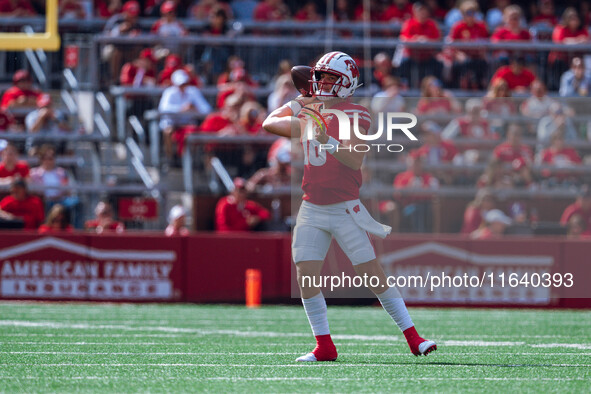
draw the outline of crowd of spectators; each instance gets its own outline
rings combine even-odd
[[[534,59],[537,54],[523,50],[435,49],[401,47],[393,54],[382,52],[375,56],[372,66],[373,81],[380,89],[370,104],[374,112],[409,110],[430,119],[419,124],[422,146],[403,156],[409,170],[397,175],[393,185],[399,189],[419,187],[435,190],[443,186],[471,186],[496,189],[532,189],[549,186],[563,188],[580,185],[583,179],[568,169],[584,164],[582,157],[571,144],[588,139],[586,126],[573,123],[572,117],[581,113],[547,94],[550,88],[564,97],[587,96],[591,82],[579,53],[561,51],[550,51],[545,70]],[[528,8],[523,8],[508,1],[495,1],[482,11],[480,7],[488,5],[471,0],[458,1],[455,7],[447,12],[434,1],[421,3],[399,0],[387,5],[379,1],[371,1],[371,12],[366,12],[361,3],[335,2],[335,19],[341,21],[371,20],[399,24],[401,40],[412,42],[442,41],[447,42],[531,42],[544,39],[542,32],[551,32],[546,39],[566,45],[584,43],[588,38],[584,16],[575,8],[561,5],[558,12],[553,1],[543,0]],[[188,133],[216,133],[220,135],[257,135],[265,112],[252,93],[257,84],[240,58],[228,54],[225,72],[218,68],[215,80],[219,91],[215,104],[207,111],[199,111],[202,119],[173,127],[164,127],[166,153],[173,158],[172,142],[182,149],[182,142]],[[209,144],[207,151],[223,158],[227,164],[236,156],[236,168],[249,169],[238,175],[252,178],[245,185],[246,190],[252,191],[265,185],[267,177],[274,176],[276,182],[287,184],[288,173],[281,162],[256,171],[249,155],[219,144]],[[296,5],[278,0],[260,1],[252,10],[255,21],[277,21],[281,20],[316,21],[324,19],[323,10],[310,1]],[[429,231],[431,227],[430,198],[408,196],[393,196],[399,206],[403,231]],[[271,111],[299,94],[289,79],[289,65],[282,65],[271,84],[272,92],[267,102],[267,111]],[[188,17],[211,15],[221,10],[230,20],[240,13],[227,9],[241,2],[222,2],[208,1],[193,9]],[[421,96],[416,104],[403,97],[412,73],[420,79]],[[450,88],[479,91],[486,89],[484,97],[462,101],[455,98]],[[472,149],[456,142],[467,139],[489,140],[493,145],[486,149]],[[480,174],[437,169],[442,164],[483,168]],[[209,79],[205,76],[199,76],[190,65],[184,70],[198,90]],[[491,220],[493,224],[482,234],[496,234],[507,218],[496,214]],[[158,72],[156,59],[145,67],[153,76]],[[177,56],[176,67],[184,67]]]
[[[36,157],[20,157],[20,152],[18,146],[11,142],[0,140],[0,185],[2,189],[0,203],[0,227],[21,227],[28,230],[38,230],[42,232],[52,232],[58,229],[70,231],[76,228],[83,229],[80,200],[69,188],[73,179],[72,173],[56,164],[57,151],[56,147],[50,144],[41,145],[36,151]],[[38,161],[39,165],[30,168],[28,161],[33,162]]]
[[[440,47],[418,48],[401,45],[394,53],[378,52],[372,64],[373,83],[380,89],[369,104],[374,112],[398,112],[408,110],[428,119],[417,126],[422,146],[399,156],[408,169],[390,178],[396,189],[417,188],[436,190],[446,186],[471,186],[479,189],[475,201],[468,206],[462,233],[476,233],[475,237],[490,237],[502,233],[514,214],[506,215],[500,206],[490,207],[490,190],[504,189],[533,190],[542,187],[579,187],[585,179],[571,170],[585,163],[584,153],[573,144],[590,139],[586,124],[573,122],[574,115],[587,115],[554,97],[584,97],[590,94],[591,79],[585,69],[584,53],[550,50],[541,69],[537,52],[519,50]],[[122,86],[165,88],[157,106],[167,164],[178,166],[187,135],[194,133],[224,136],[258,136],[265,115],[298,95],[289,75],[291,64],[283,62],[269,86],[273,90],[266,103],[256,99],[255,90],[261,83],[241,58],[221,46],[211,53],[211,70],[197,69],[183,47],[172,41],[168,44],[125,51],[113,44],[102,47],[102,59],[108,61],[113,81]],[[545,40],[569,46],[588,42],[588,3],[556,3],[550,0],[512,4],[507,0],[486,1],[460,0],[453,4],[435,1],[413,2],[406,0],[370,1],[371,9],[365,10],[363,1],[335,1],[334,21],[369,21],[391,23],[394,31],[380,34],[410,43],[513,42],[529,43]],[[93,15],[107,20],[104,33],[114,36],[134,36],[145,32],[173,38],[191,34],[185,23],[188,18],[207,22],[198,34],[229,35],[231,20],[280,21],[325,21],[325,7],[313,2],[284,1],[154,0],[141,1],[97,0],[91,10],[74,1],[60,1],[60,17],[80,19]],[[223,231],[229,220],[243,230],[255,229],[270,216],[246,201],[246,193],[289,184],[291,153],[284,148],[274,150],[272,160],[252,144],[234,145],[214,143],[205,145],[204,169],[214,154],[238,170],[234,192],[222,199],[216,212],[228,212],[230,219],[216,221],[217,228]],[[43,186],[43,211],[51,212],[58,207],[45,228],[68,228],[65,217],[76,227],[77,200],[54,186],[65,186],[70,181],[64,169],[55,165],[56,148],[35,147],[31,152],[39,156],[40,166],[29,171],[16,157],[23,147],[6,146],[0,166],[0,183],[15,185],[19,179],[29,179],[29,184]],[[31,74],[21,69],[14,74],[13,85],[0,98],[0,130],[36,132],[67,132],[72,128],[66,115],[54,106],[49,95],[33,87]],[[409,231],[429,231],[432,225],[429,198],[403,194],[392,196],[401,211],[402,228]],[[42,12],[37,1],[0,0],[0,17],[33,15]],[[97,207],[97,219],[86,226],[100,231],[123,229],[113,218],[112,208],[105,202]],[[187,212],[175,207],[170,213],[167,234],[182,235]],[[452,94],[452,89],[471,90],[484,97],[461,101]],[[203,87],[216,85],[218,96],[208,102],[201,91]],[[415,87],[421,89],[418,103],[405,98],[404,90]],[[485,150],[465,145],[465,140],[490,141]],[[142,30],[137,18],[157,18],[149,30]],[[574,218],[572,222],[587,231],[587,221]],[[458,171],[446,171],[442,165],[456,166]],[[420,85],[408,86],[412,80],[420,80]],[[339,31],[345,38],[356,33]],[[25,114],[14,109],[31,109]]]
[[[406,161],[407,170],[395,176],[393,182],[395,193],[392,200],[397,204],[399,225],[402,231],[423,232],[432,228],[432,194],[424,191],[436,191],[443,187],[475,187],[478,191],[476,199],[467,207],[461,231],[468,234],[476,232],[474,237],[483,238],[492,237],[511,220],[515,228],[515,211],[524,216],[526,222],[532,221],[531,212],[536,209],[516,199],[503,201],[504,206],[520,205],[518,209],[505,217],[497,213],[491,216],[489,225],[484,213],[496,207],[504,215],[502,205],[494,206],[495,194],[501,191],[566,191],[578,188],[590,179],[582,170],[589,160],[586,142],[591,134],[586,120],[576,121],[576,115],[586,116],[586,106],[576,102],[570,104],[548,95],[545,84],[536,78],[518,99],[512,97],[507,83],[502,78],[492,81],[489,94],[482,98],[473,98],[463,101],[454,98],[450,92],[445,90],[434,76],[426,76],[422,82],[422,96],[417,101],[393,94],[397,102],[396,106],[421,115],[417,129],[420,146],[400,154]],[[390,98],[381,91],[372,100],[371,106],[375,111],[385,108]],[[587,223],[574,219],[587,232]],[[400,193],[405,189],[412,189],[414,194]],[[389,210],[391,205],[381,204]],[[575,57],[575,65],[581,60]]]
[[[558,3],[553,0],[536,0],[513,2],[509,0],[493,0],[481,1],[469,0],[447,1],[371,0],[367,11],[365,1],[334,1],[334,10],[328,14],[325,2],[285,0],[100,0],[84,2],[60,0],[60,17],[72,19],[97,18],[105,20],[104,33],[113,36],[134,36],[145,32],[166,37],[178,37],[193,33],[201,35],[222,35],[235,34],[232,21],[276,22],[281,21],[316,22],[327,20],[358,22],[368,20],[373,23],[391,24],[392,29],[373,32],[375,36],[398,37],[402,42],[423,43],[529,43],[546,41],[563,44],[564,49],[541,52],[522,50],[522,63],[526,68],[525,77],[531,78],[528,71],[539,78],[544,77],[544,82],[552,92],[559,89],[561,76],[569,69],[572,59],[583,54],[567,50],[569,46],[588,43],[589,1],[570,1]],[[486,89],[491,74],[511,74],[515,67],[505,68],[517,51],[505,49],[486,50],[482,48],[413,48],[402,45],[395,52],[387,55],[383,62],[394,66],[395,74],[405,83],[415,83],[428,75],[436,76],[447,87],[479,90]],[[0,18],[39,15],[44,12],[42,0],[1,0],[0,5]],[[105,45],[101,57],[109,63],[111,82],[116,81],[123,64],[132,61],[139,51],[123,49],[114,45]],[[232,52],[227,46],[216,46],[207,49],[210,70],[200,70],[210,78],[216,77]],[[161,45],[174,52],[184,52],[181,45],[171,40]],[[156,18],[149,28],[139,24],[139,18]],[[344,37],[350,37],[358,33],[339,28],[336,33]],[[191,30],[185,25],[192,20],[204,22]],[[265,33],[255,28],[251,33],[256,35]],[[269,34],[279,34],[279,30],[267,30]],[[545,57],[543,64],[539,62],[541,56]],[[272,58],[271,50],[265,54]],[[512,90],[514,82],[508,81]],[[293,34],[302,34],[295,29]]]

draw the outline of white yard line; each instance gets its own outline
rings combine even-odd
[[[549,344],[536,344],[530,345],[531,347],[538,348],[568,348],[581,349],[588,350],[586,349],[591,349],[591,344],[573,344],[555,343],[551,343]]]
[[[192,342],[91,342],[81,341],[77,342],[19,341],[5,341],[0,343],[3,345],[49,345],[72,346],[95,346],[99,345],[120,346],[195,346],[200,344]],[[462,342],[464,341],[447,341],[438,341],[438,345],[442,346],[457,347],[497,347],[520,346],[525,346],[535,348],[567,348],[585,350],[591,349],[591,344],[577,344],[563,343],[541,344],[527,344],[524,342],[508,342],[472,341]],[[254,344],[248,346],[305,346],[310,343],[295,344]],[[336,342],[338,346],[353,345],[360,345],[354,343],[344,344]],[[388,344],[381,343],[377,346],[387,346]]]
[[[18,355],[22,354],[59,355],[133,355],[145,356],[154,355],[170,356],[183,355],[203,355],[226,356],[252,356],[250,355],[263,356],[294,355],[301,355],[301,352],[81,352],[59,351],[0,351],[0,354],[13,354]],[[479,355],[494,356],[499,355],[522,356],[574,356],[578,357],[585,356],[591,356],[591,353],[582,353],[578,352],[562,353],[512,352],[460,352],[462,353],[455,352],[451,354],[446,354],[446,357],[450,357]],[[342,351],[341,356],[381,356],[379,357],[401,356],[406,357],[411,356],[411,352],[397,352],[377,353],[357,352],[351,353]]]
[[[81,333],[77,334],[43,333],[0,333],[0,337],[63,337],[67,338],[74,337],[94,337],[115,338],[120,337],[125,338],[129,337],[172,338],[181,338],[190,336],[190,334],[133,334],[129,333],[121,334],[103,334]],[[488,338],[497,339],[556,339],[563,338],[572,340],[575,337],[567,335],[458,335],[457,337],[451,336],[446,336],[449,340],[482,339]],[[392,340],[396,340],[395,336]]]
[[[305,363],[283,364],[234,364],[190,363],[45,363],[41,364],[21,363],[1,363],[0,366],[12,366],[47,367],[89,367],[93,366],[106,367],[139,367],[143,366],[150,367],[209,367],[216,368],[225,367],[266,368],[322,367],[352,367],[356,368],[377,367],[385,367],[396,368],[407,367],[416,368],[419,364],[410,364],[371,363],[366,364],[350,363]],[[547,367],[561,367],[584,368],[591,367],[591,364],[568,364],[564,363],[522,364],[491,363],[486,365],[488,367],[530,367],[534,368]],[[422,365],[431,367],[450,368],[474,368],[474,365],[466,364],[439,364],[427,363]]]
[[[455,377],[420,377],[398,378],[382,377],[384,378],[360,378],[348,377],[344,378],[328,377],[190,377],[181,376],[153,377],[149,378],[143,377],[113,376],[53,376],[49,377],[45,376],[0,376],[0,379],[29,380],[113,380],[123,379],[125,380],[158,381],[180,380],[187,381],[231,381],[235,382],[244,381],[394,381],[401,382],[424,381],[529,381],[587,381],[588,379],[580,377],[554,378],[521,378],[505,377],[501,378]]]
[[[187,335],[175,334],[86,334],[88,333],[80,334],[61,334],[39,333],[1,333],[0,337],[48,337],[71,338],[87,337],[92,338],[140,338],[144,337],[155,338],[180,338],[187,337]]]
[[[38,328],[63,329],[100,330],[104,330],[141,331],[157,331],[179,333],[177,332],[205,335],[229,335],[251,337],[309,337],[309,334],[256,331],[226,330],[211,330],[191,328],[168,327],[160,326],[144,326],[136,327],[124,325],[102,325],[104,324],[95,325],[82,323],[74,324],[69,324],[53,322],[39,322],[16,320],[0,320],[0,326]],[[373,337],[369,336],[347,335],[343,335],[343,339],[350,339],[373,338],[378,339],[382,338],[393,339],[389,336]],[[337,339],[337,336],[332,337]]]
[[[184,342],[172,342],[168,343],[164,342],[46,342],[20,341],[16,342],[0,342],[0,345],[9,345],[13,344],[24,345],[48,345],[71,346],[95,346],[99,345],[120,346],[118,345],[125,346],[190,346],[190,345],[194,346],[195,344]]]
[[[209,377],[201,379],[205,380],[240,381],[271,381],[294,380],[315,380],[354,381],[390,381],[409,382],[417,380],[422,381],[480,381],[484,380],[493,381],[583,381],[589,379],[581,378],[469,378],[453,377],[445,378],[429,377],[395,378],[352,378],[308,377],[290,377],[286,378],[278,377],[257,377],[253,378],[231,377]]]
[[[279,338],[289,337],[294,338],[310,338],[310,333],[288,333],[268,331],[219,330],[188,328],[153,326],[134,327],[125,325],[95,325],[82,323],[76,324],[71,324],[51,322],[38,322],[18,320],[0,320],[0,326],[17,327],[25,327],[65,329],[100,330],[145,331],[150,332],[154,331],[192,334],[197,335],[228,335],[240,337]],[[470,340],[443,340],[438,343],[444,346],[473,347],[514,346],[534,346],[534,344],[528,344],[524,341],[492,341]],[[400,335],[342,335],[338,334],[333,336],[334,341],[347,340],[369,342],[383,342],[388,343],[401,341]],[[567,344],[554,343],[550,344],[536,344],[537,347],[563,347],[587,350],[591,348],[591,344]],[[110,344],[128,345],[131,343],[102,343],[94,342],[91,344]],[[164,345],[161,343],[148,343],[156,345]],[[87,342],[79,342],[79,344],[87,344]],[[135,342],[138,344],[149,344],[147,343]],[[166,345],[173,345],[171,342]]]

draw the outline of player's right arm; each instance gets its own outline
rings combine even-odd
[[[303,120],[296,117],[297,116],[292,109],[291,102],[278,108],[269,114],[263,123],[263,128],[268,132],[277,135],[290,138],[299,138],[301,134],[301,130],[305,126]],[[315,101],[315,97],[307,97],[300,96],[296,100],[302,104],[302,107]]]

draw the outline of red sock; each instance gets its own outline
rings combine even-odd
[[[414,326],[405,330],[403,333],[406,339],[410,349],[412,353],[416,355],[420,354],[419,350],[418,349],[419,344],[425,341],[424,339],[420,337],[416,330]]]
[[[332,361],[336,360],[337,356],[337,350],[329,333],[325,335],[319,335],[315,337],[317,342],[316,348],[312,351],[318,361]]]

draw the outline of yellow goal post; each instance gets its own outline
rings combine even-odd
[[[44,33],[0,33],[0,50],[21,51],[29,49],[42,49],[48,51],[59,51],[61,43],[58,31],[58,0],[46,0],[46,25]]]

